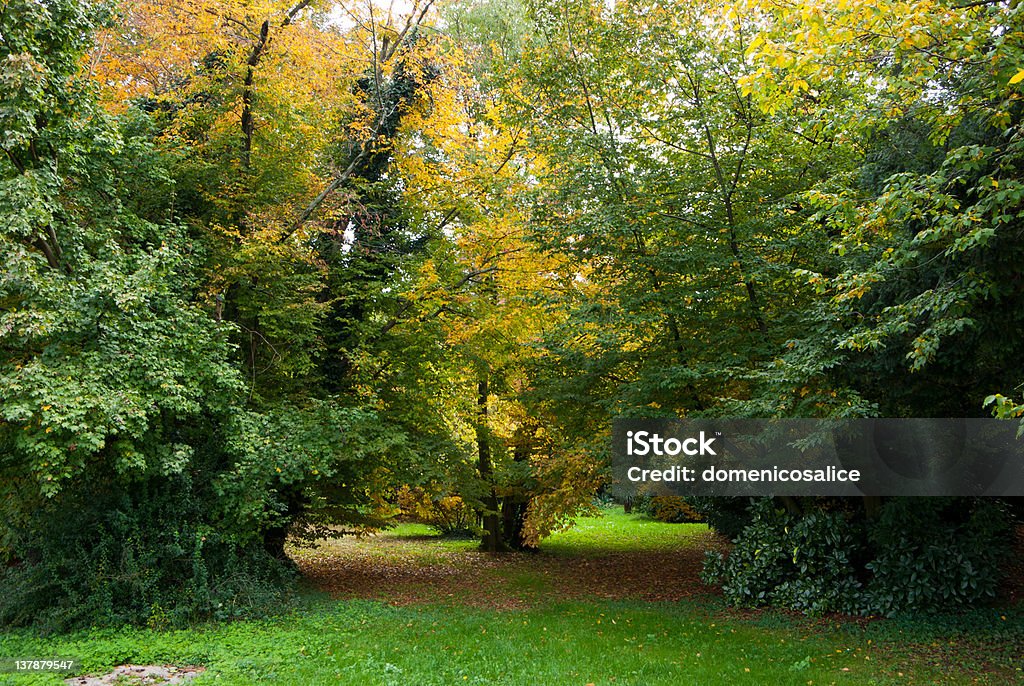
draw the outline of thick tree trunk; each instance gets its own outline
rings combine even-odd
[[[879,515],[883,501],[882,496],[863,496],[863,505],[867,519],[871,520],[875,519]]]
[[[263,540],[264,550],[277,560],[284,561],[289,560],[285,549],[285,544],[287,539],[288,527],[280,526],[264,531]]]
[[[292,491],[282,494],[285,498],[286,506],[282,524],[271,528],[265,529],[263,533],[263,545],[266,552],[276,559],[290,566],[295,564],[287,554],[285,546],[292,521],[303,511],[308,504],[301,492]]]
[[[502,500],[501,506],[503,531],[502,532],[504,542],[509,547],[516,550],[526,550],[535,547],[527,543],[525,525],[530,499],[529,483],[521,482],[514,485]],[[528,462],[534,451],[534,443],[537,427],[528,420],[517,428],[514,438],[513,459],[516,463],[524,464]]]
[[[502,522],[502,537],[507,547],[518,550],[524,550],[531,547],[527,545],[524,539],[526,514],[529,502],[523,497],[505,498],[501,504]]]

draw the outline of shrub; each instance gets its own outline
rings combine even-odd
[[[444,536],[478,535],[477,516],[472,507],[457,495],[431,495],[420,487],[403,486],[398,492],[398,504],[400,508],[400,516],[406,519],[427,524]]]
[[[669,523],[685,523],[702,521],[702,516],[681,496],[654,496],[647,501],[645,509],[646,513],[658,521]]]
[[[706,583],[721,582],[723,592],[729,603],[742,607],[777,606],[817,614],[828,612],[856,612],[862,608],[861,586],[852,557],[859,556],[859,531],[840,512],[821,512],[799,517],[777,508],[771,499],[761,499],[751,507],[752,520],[742,531],[728,557],[709,553],[703,576]]]
[[[1004,503],[983,499],[931,498],[898,498],[887,502],[867,536],[875,552],[874,559],[866,565],[872,574],[868,590],[869,603],[873,611],[888,615],[907,610],[929,610],[970,606],[994,598],[1000,578],[1000,566],[1009,551],[1009,521]]]
[[[180,626],[204,619],[225,619],[260,613],[279,604],[291,589],[292,570],[266,553],[258,539],[246,542],[211,528],[192,483],[185,475],[136,483],[116,490],[64,491],[57,502],[35,513],[32,529],[46,534],[34,537],[23,558],[0,572],[0,625],[32,625],[45,632],[67,630],[93,625],[147,624],[159,627]]]
[[[727,601],[741,607],[774,606],[816,614],[831,612],[891,615],[906,611],[931,612],[975,605],[994,596],[1000,576],[1000,564],[1009,549],[1008,520],[1003,504],[994,500],[955,498],[892,498],[885,503],[876,519],[868,521],[848,510],[824,508],[833,501],[816,501],[817,509],[799,516],[776,507],[771,499],[758,500],[750,509],[752,520],[740,533],[728,557],[709,552],[702,577],[708,583],[720,582]]]

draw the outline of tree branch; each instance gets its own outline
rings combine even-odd
[[[381,104],[377,125],[372,132],[369,140],[361,144],[359,152],[350,161],[346,168],[327,185],[306,207],[299,215],[287,232],[280,237],[279,242],[284,242],[301,229],[325,200],[335,191],[355,175],[359,167],[369,156],[372,148],[377,139],[386,116]],[[400,34],[390,46],[386,46],[377,54],[376,40],[374,36],[374,62],[373,66],[378,98],[381,88],[378,76],[380,65],[389,61],[403,42],[411,29],[419,26],[427,12],[433,4],[433,0],[428,0],[418,15],[413,11]],[[300,6],[305,6],[309,0],[303,0]],[[371,27],[371,31],[375,34],[375,29]]]
[[[370,141],[362,144],[360,151],[350,162],[345,169],[328,184],[307,206],[292,225],[290,229],[279,239],[279,243],[285,241],[298,231],[326,199],[330,195],[353,176],[360,164],[368,157],[370,148],[376,136],[376,131]]]
[[[270,41],[270,20],[268,19],[261,24],[258,36],[246,61],[246,74],[243,82],[241,124],[242,132],[242,167],[245,172],[250,169],[252,144],[255,127],[252,109],[254,97],[255,70],[263,56]],[[310,0],[302,0],[289,9],[280,24],[281,29],[288,26],[302,9],[308,6]],[[231,17],[225,16],[225,20],[232,20]]]

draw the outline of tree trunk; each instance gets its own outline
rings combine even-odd
[[[478,419],[476,429],[476,436],[478,451],[478,471],[481,479],[490,490],[484,501],[485,509],[482,515],[484,534],[483,532],[480,549],[486,552],[499,552],[507,550],[502,537],[501,520],[497,495],[494,486],[494,478],[490,443],[487,426],[489,385],[485,372],[478,383]]]
[[[863,496],[863,505],[867,519],[871,520],[876,519],[880,512],[883,500],[881,496]]]
[[[525,524],[530,498],[529,483],[519,481],[502,500],[501,509],[502,513],[503,539],[507,546],[516,550],[526,550],[535,547],[528,544],[525,537]],[[537,426],[528,420],[517,428],[514,438],[513,461],[520,464],[528,463],[534,451],[534,439],[536,435]]]
[[[281,495],[285,498],[285,510],[280,525],[265,529],[263,533],[263,546],[265,551],[279,561],[289,566],[294,566],[294,562],[287,554],[285,547],[291,524],[294,520],[305,508],[307,504],[301,492],[291,490]]]

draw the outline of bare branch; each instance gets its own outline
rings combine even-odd
[[[370,147],[376,137],[376,133],[371,140],[363,144],[359,153],[354,157],[343,171],[331,181],[325,189],[315,197],[299,216],[288,231],[278,241],[283,242],[300,229],[325,200],[331,194],[352,177],[359,166],[369,155]]]
[[[434,0],[428,0],[417,16],[415,6],[409,16],[404,27],[387,51],[382,53],[381,58],[381,62],[388,62],[398,49],[404,42],[410,31],[420,26],[426,14],[433,5]]]

